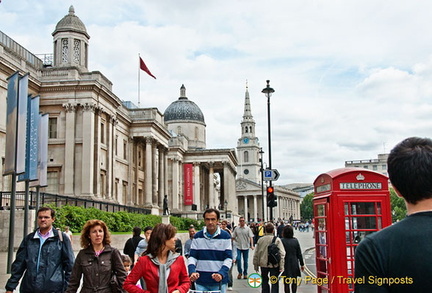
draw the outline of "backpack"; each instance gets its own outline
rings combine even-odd
[[[272,241],[270,245],[269,245],[267,249],[268,251],[268,264],[271,264],[275,266],[278,266],[281,259],[281,257],[279,249],[275,241],[277,237],[275,236],[274,236]]]
[[[264,236],[264,227],[263,226],[259,226],[258,229],[258,236]]]

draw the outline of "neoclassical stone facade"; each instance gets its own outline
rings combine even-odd
[[[169,106],[164,116],[157,108],[136,108],[130,103],[124,102],[112,92],[112,83],[101,72],[88,70],[89,33],[71,6],[68,14],[59,21],[53,33],[53,62],[48,66],[33,54],[0,31],[0,132],[0,154],[4,171],[6,123],[6,109],[7,77],[15,72],[30,73],[29,94],[40,96],[40,112],[49,114],[48,185],[42,191],[148,208],[155,214],[162,214],[163,198],[167,194],[171,213],[194,217],[207,207],[221,207],[227,203],[226,209],[233,214],[237,213],[235,182],[237,159],[235,149],[205,149],[206,138],[204,116],[185,117],[173,117]],[[186,98],[186,88],[182,85],[180,92],[181,105],[187,104],[195,110],[200,108]],[[10,175],[0,178],[0,190],[9,191],[11,186]],[[193,170],[186,184],[185,170]],[[19,184],[17,189],[22,190],[23,186]]]

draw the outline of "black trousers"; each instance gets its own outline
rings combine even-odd
[[[278,278],[279,272],[279,268],[273,268],[261,267],[262,285],[262,293],[278,293],[279,291],[279,282]],[[271,292],[270,289],[270,284],[271,286]]]

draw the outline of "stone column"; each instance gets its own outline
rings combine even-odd
[[[214,190],[214,173],[213,162],[210,162],[209,165],[209,188],[209,208],[216,208],[216,202]]]
[[[75,191],[74,192],[75,169],[74,163],[75,159],[75,127],[76,115],[75,113],[76,109],[76,105],[72,103],[66,103],[62,105],[65,109],[66,114],[65,137],[65,149],[64,180],[64,191],[65,195],[74,195]]]
[[[137,204],[135,200],[135,195],[133,192],[133,183],[134,179],[133,174],[133,159],[132,159],[134,148],[134,141],[132,137],[128,137],[127,146],[127,156],[126,156],[128,163],[128,167],[127,188],[127,193],[128,201],[129,201],[134,204]]]
[[[193,163],[194,169],[194,178],[193,182],[194,186],[193,193],[193,202],[196,206],[197,204],[197,210],[202,210],[201,206],[200,195],[200,164],[199,162],[195,162]]]
[[[94,141],[95,119],[94,114],[95,108],[92,103],[85,103],[83,106],[82,141],[82,150],[81,173],[81,195],[91,197],[93,196],[94,172]]]
[[[113,166],[115,161],[114,158],[114,143],[116,119],[114,115],[110,115],[110,120],[108,124],[109,129],[108,131],[109,135],[107,138],[107,146],[108,150],[107,159],[106,164],[107,162],[107,170],[106,174],[107,180],[107,195],[109,199],[114,200],[114,191],[113,193],[114,187],[114,177]]]
[[[171,203],[172,201],[172,207],[170,208],[174,209],[178,207],[179,188],[179,161],[177,158],[173,158],[173,173],[172,184],[173,184],[172,188],[173,192],[172,197]]]
[[[248,219],[248,209],[247,205],[248,199],[246,195],[244,197],[244,213],[243,217],[244,216],[247,221]]]
[[[147,206],[151,206],[152,202],[152,138],[150,137],[146,137],[145,156],[145,205]]]
[[[157,179],[158,170],[157,159],[157,148],[156,141],[154,141],[152,145],[152,192],[152,204],[156,206],[158,206],[158,198]]]
[[[165,160],[165,156],[164,149],[162,145],[160,145],[158,149],[159,158],[158,163],[159,163],[158,174],[158,205],[159,207],[163,207],[163,200],[165,193],[165,164],[164,166]]]
[[[257,221],[258,215],[258,210],[257,197],[259,196],[255,195],[253,197],[253,217],[255,222]]]

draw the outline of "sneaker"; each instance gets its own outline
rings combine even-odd
[[[242,278],[242,274],[238,274],[237,279],[241,279]]]
[[[233,288],[232,287],[228,287],[228,291],[233,291]]]
[[[246,274],[245,276],[244,274],[243,279],[247,279],[248,278]]]

